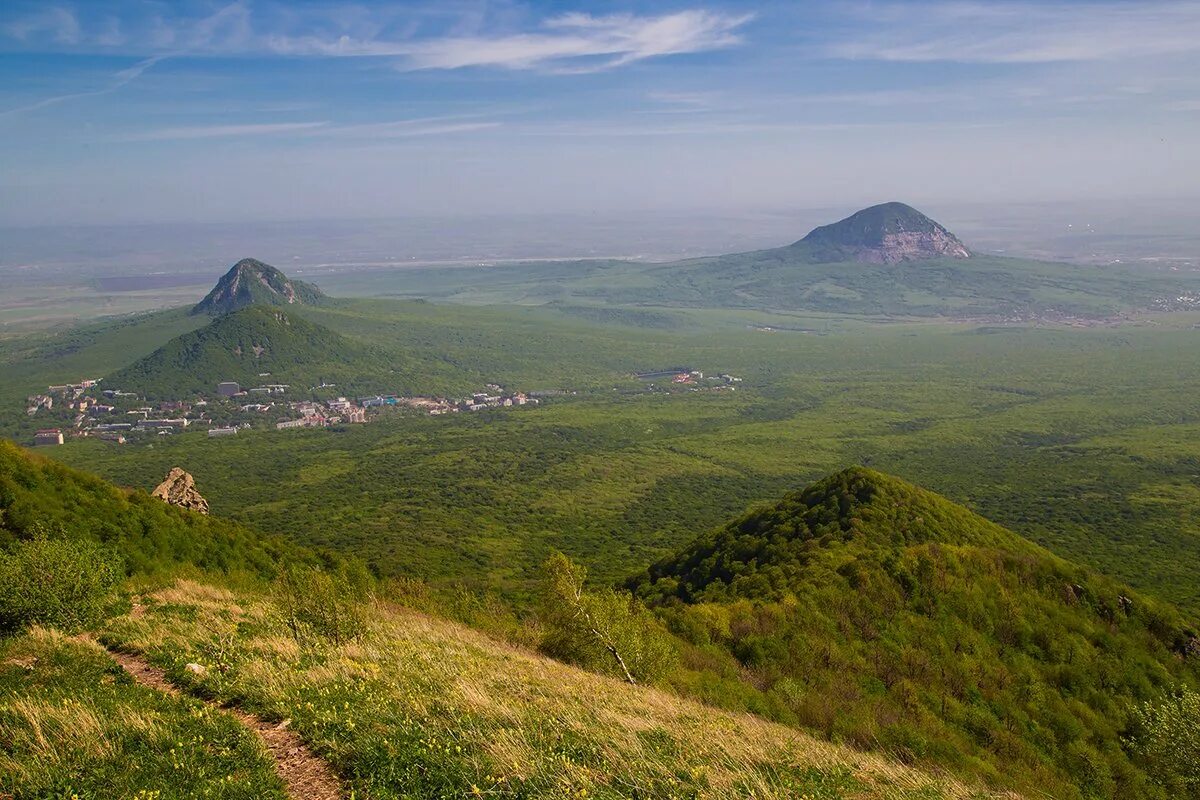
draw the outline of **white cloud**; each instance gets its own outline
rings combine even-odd
[[[117,72],[112,75],[112,81],[109,85],[99,89],[51,96],[24,106],[0,111],[0,119],[41,109],[71,100],[106,95],[116,91],[133,81],[153,65],[163,60],[166,56],[155,56],[143,60],[126,69]]]
[[[541,31],[529,33],[440,37],[402,41],[359,39],[344,35],[337,38],[272,36],[266,39],[266,48],[278,54],[335,57],[397,56],[401,70],[454,69],[469,67],[498,67],[512,69],[544,68],[565,72],[585,72],[611,68],[654,57],[712,50],[732,46],[742,41],[736,31],[750,19],[749,15],[736,16],[700,10],[687,10],[655,17],[628,15],[596,16],[576,13],[545,20]]]
[[[155,129],[130,134],[119,137],[120,141],[160,141],[267,135],[313,130],[329,125],[327,121],[310,122],[250,124],[176,127]]]
[[[825,54],[839,58],[918,62],[947,61],[970,63],[1039,63],[1106,60],[1136,57],[1150,57],[1200,52],[1200,2],[1140,2],[1041,3],[1017,2],[885,3],[859,7],[856,14],[864,24],[865,32],[827,46]]]

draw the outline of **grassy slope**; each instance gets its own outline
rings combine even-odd
[[[970,792],[951,780],[936,780],[876,756],[857,753],[751,717],[716,711],[650,688],[632,687],[505,646],[467,629],[394,607],[378,606],[362,640],[339,647],[298,648],[270,606],[254,595],[234,595],[195,584],[185,583],[155,593],[147,615],[113,621],[104,640],[143,652],[183,679],[182,664],[195,660],[211,668],[196,689],[219,698],[233,698],[269,718],[284,718],[363,795],[378,798],[425,798],[480,795],[527,798],[563,797],[820,798],[928,798],[969,796]]]
[[[341,391],[382,391],[394,383],[404,384],[405,365],[402,357],[389,354],[315,324],[289,310],[270,306],[250,306],[218,318],[203,328],[180,335],[147,356],[105,378],[106,384],[127,391],[134,391],[150,399],[185,398],[200,394],[211,395],[219,381],[234,380],[248,387],[264,382],[289,384],[302,391],[325,380],[339,385]],[[269,378],[258,377],[269,372]]]
[[[285,795],[270,759],[251,733],[227,715],[214,711],[197,700],[170,696],[134,684],[100,647],[45,629],[36,629],[27,634],[0,642],[0,795],[21,800],[37,798],[168,800],[207,798],[214,800],[284,799]]]
[[[676,631],[697,645],[727,649],[746,666],[750,681],[792,708],[801,722],[862,743],[876,743],[1028,788],[1039,787],[1056,797],[1161,797],[1121,746],[1133,707],[1148,700],[1160,701],[1179,686],[1200,684],[1200,663],[1182,654],[1198,633],[1174,611],[1100,575],[1063,560],[944,498],[873,470],[853,468],[824,479],[771,505],[748,513],[652,567],[637,590],[661,610]]]
[[[141,573],[188,568],[271,577],[277,560],[283,558],[314,560],[314,555],[276,537],[269,537],[227,520],[186,512],[168,505],[141,490],[123,491],[97,478],[32,453],[0,439],[0,547],[18,538],[28,538],[40,529],[65,532],[71,536],[92,539],[112,548],[123,560],[126,570]]]

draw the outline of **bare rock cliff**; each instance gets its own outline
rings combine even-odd
[[[152,495],[161,499],[169,504],[189,509],[204,514],[209,514],[209,505],[203,496],[196,490],[194,478],[187,472],[180,468],[176,467],[169,472],[165,480],[153,490]]]

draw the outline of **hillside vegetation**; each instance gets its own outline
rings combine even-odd
[[[329,761],[358,796],[377,798],[511,797],[680,798],[921,798],[985,797],[950,779],[937,779],[881,758],[816,740],[802,733],[748,716],[717,711],[652,688],[636,687],[584,672],[497,642],[469,629],[385,604],[372,607],[360,638],[345,645],[295,640],[268,598],[185,582],[145,597],[146,613],[113,621],[102,637],[113,646],[145,652],[172,675],[205,696],[234,701],[269,718],[283,718]],[[190,661],[208,668],[199,680],[181,668]]]
[[[176,337],[154,352],[107,377],[105,385],[139,393],[151,399],[167,399],[214,393],[217,382],[234,380],[247,387],[268,383],[291,384],[304,394],[323,382],[337,384],[339,391],[384,391],[394,384],[402,359],[337,333],[278,307],[251,306],[217,318],[205,327]]]
[[[274,576],[279,560],[285,558],[318,563],[311,551],[222,519],[191,513],[168,505],[140,490],[121,490],[100,479],[29,452],[0,439],[0,548],[39,535],[58,535],[97,543],[120,558],[122,570],[130,575],[200,569],[230,575]]]
[[[1177,612],[1091,571],[1058,558],[1014,534],[934,494],[870,469],[848,469],[788,495],[775,505],[750,512],[655,565],[632,584],[678,634],[698,646],[736,655],[756,684],[800,723],[836,736],[975,773],[993,781],[1062,798],[1169,797],[1125,747],[1135,710],[1142,702],[1167,698],[1179,687],[1200,684],[1200,637]]]

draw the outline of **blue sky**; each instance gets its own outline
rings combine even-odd
[[[770,2],[275,2],[264,0],[77,2],[7,0],[0,11],[0,224],[374,217],[408,214],[783,208],[867,203],[888,199],[935,202],[1194,196],[1200,171],[1200,2],[984,2],[974,1]]]

